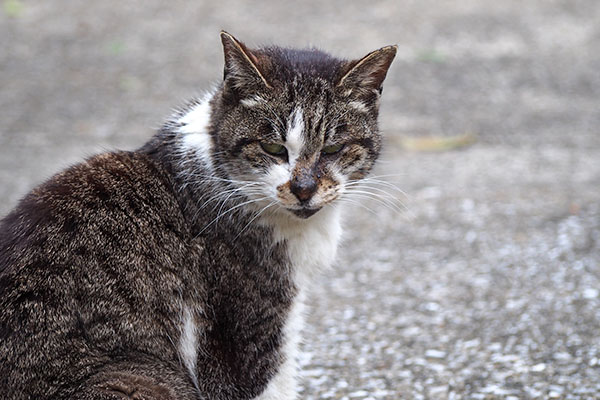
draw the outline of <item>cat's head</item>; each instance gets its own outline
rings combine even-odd
[[[223,85],[213,100],[213,158],[228,178],[236,182],[246,196],[260,204],[306,219],[343,195],[347,184],[362,178],[370,171],[380,151],[381,139],[377,123],[379,103],[384,79],[396,52],[396,46],[388,46],[372,52],[360,59],[349,61],[338,59],[316,49],[296,50],[274,47],[250,49],[226,32],[221,32],[221,38],[224,46],[225,64]]]

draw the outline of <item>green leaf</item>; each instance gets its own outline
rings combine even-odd
[[[116,56],[121,54],[123,53],[125,49],[125,45],[123,42],[119,41],[113,41],[107,44],[107,51],[111,54]]]
[[[434,49],[430,49],[432,50],[424,50],[418,53],[416,58],[420,61],[434,63],[438,63],[440,64],[446,62],[446,55]]]
[[[19,0],[5,0],[3,3],[3,9],[5,14],[9,17],[13,18],[17,18],[21,16],[23,12],[24,8],[24,4]]]

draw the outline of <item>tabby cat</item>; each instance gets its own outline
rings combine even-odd
[[[0,223],[0,391],[2,399],[71,399],[92,400],[133,399],[284,400],[297,398],[297,357],[304,293],[316,271],[333,263],[340,234],[340,201],[349,186],[361,180],[371,169],[382,146],[377,121],[382,84],[396,52],[396,46],[384,47],[354,61],[341,60],[315,49],[298,50],[276,47],[250,49],[226,32],[221,32],[225,61],[223,82],[214,91],[180,109],[147,144],[136,151],[103,153],[61,172],[30,192]]]

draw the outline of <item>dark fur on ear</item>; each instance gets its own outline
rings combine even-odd
[[[372,95],[374,91],[381,92],[382,84],[387,74],[387,72],[397,52],[397,46],[387,46],[369,53],[363,58],[358,60],[350,61],[343,70],[343,73],[336,86],[350,91],[353,96],[364,94],[365,95]]]
[[[263,54],[252,51],[230,34],[221,30],[221,38],[223,46],[225,63],[224,64],[224,83],[226,91],[232,91],[241,96],[250,94],[264,88],[271,88],[271,85],[265,77],[265,72],[268,68],[270,64],[270,59]]]

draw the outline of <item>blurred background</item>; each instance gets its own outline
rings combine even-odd
[[[386,199],[364,201],[364,208],[350,209],[345,240],[336,266],[314,285],[304,345],[302,399],[600,399],[600,1],[580,0],[342,1],[162,1],[2,0],[0,14],[0,214],[6,214],[28,190],[67,166],[101,150],[139,148],[173,108],[213,86],[222,77],[222,53],[218,32],[224,28],[251,46],[265,44],[320,47],[342,57],[357,58],[383,45],[398,44],[399,52],[386,81],[381,110],[381,127],[387,138],[383,157],[376,173],[402,190],[389,189]]]

